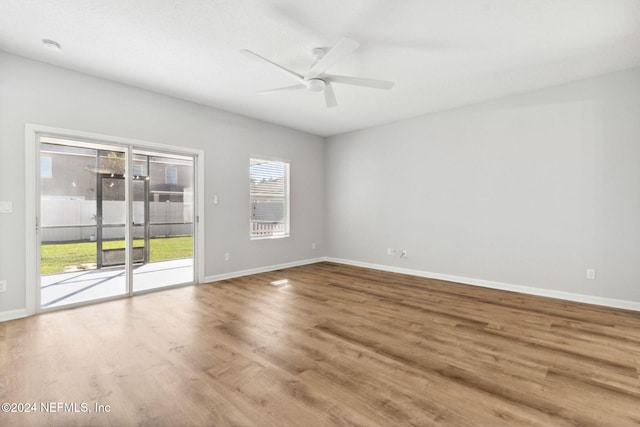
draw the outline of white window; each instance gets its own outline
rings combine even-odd
[[[40,177],[43,178],[52,178],[52,158],[47,156],[41,156],[40,159]]]
[[[289,237],[289,163],[255,158],[250,158],[250,239]]]
[[[178,183],[178,179],[177,168],[175,167],[166,167],[165,170],[165,184],[176,184]]]

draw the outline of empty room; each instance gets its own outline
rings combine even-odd
[[[0,426],[640,426],[640,0],[211,0],[0,0]]]

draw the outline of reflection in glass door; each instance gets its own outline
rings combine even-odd
[[[41,136],[39,148],[40,170],[40,217],[39,221],[40,259],[40,309],[49,309],[123,296],[158,288],[194,282],[194,157],[136,150],[135,148],[65,140]]]

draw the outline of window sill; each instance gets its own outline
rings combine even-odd
[[[251,237],[250,235],[250,240],[262,240],[277,239],[281,239],[290,237],[289,233],[285,235],[281,235],[263,236],[255,236]]]

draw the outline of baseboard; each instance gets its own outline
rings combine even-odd
[[[204,283],[213,282],[235,278],[245,276],[262,273],[283,269],[317,263],[327,260],[323,257],[303,260],[280,264],[267,266],[244,270],[204,277]]]
[[[0,312],[0,322],[2,322],[12,320],[29,316],[31,314],[25,309],[17,309],[19,310],[15,310]]]
[[[476,286],[541,296],[577,302],[636,311],[640,311],[640,302],[629,301],[553,290],[484,280],[417,270],[350,260],[327,257],[325,261],[403,274],[453,282]]]
[[[280,264],[261,267],[205,277],[204,283],[213,282],[283,269],[316,263],[325,261],[409,275],[453,282],[495,289],[522,293],[603,306],[631,310],[640,312],[640,302],[630,301],[545,289],[465,277],[430,272],[351,260],[328,257],[320,257],[309,259]],[[0,322],[26,317],[30,315],[26,309],[20,309],[0,312]]]

